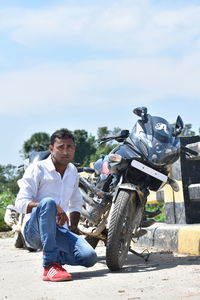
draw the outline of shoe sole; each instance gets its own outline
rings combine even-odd
[[[72,277],[64,278],[60,278],[50,279],[49,277],[43,276],[42,280],[45,281],[59,282],[60,281],[71,281],[72,279]]]

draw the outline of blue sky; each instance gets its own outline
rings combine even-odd
[[[50,134],[57,129],[64,127],[71,129],[84,129],[95,136],[98,128],[105,125],[110,129],[117,127],[124,129],[131,129],[136,119],[131,110],[137,106],[147,106],[149,111],[153,115],[159,115],[174,123],[177,115],[181,115],[184,122],[193,124],[193,128],[197,133],[200,126],[200,86],[199,82],[200,74],[200,1],[193,1],[175,0],[171,1],[151,0],[102,0],[44,1],[0,0],[0,129],[1,146],[0,151],[0,164],[20,164],[21,160],[19,152],[25,140],[29,139],[31,135],[37,132],[46,132]]]

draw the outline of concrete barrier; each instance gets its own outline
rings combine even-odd
[[[157,249],[168,251],[176,252],[180,254],[191,255],[200,255],[200,224],[173,224],[159,223],[155,223],[155,224],[145,229],[147,230],[147,234],[139,238],[139,239],[135,245],[149,248],[151,247]]]

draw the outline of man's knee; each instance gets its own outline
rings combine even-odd
[[[57,209],[55,201],[51,198],[45,198],[41,200],[38,207],[38,211],[39,215],[43,215],[43,216],[45,215],[49,217],[49,218],[53,217],[54,218],[57,214]]]
[[[91,267],[96,264],[97,260],[97,255],[96,253],[92,248],[91,251],[85,255],[84,260],[84,266],[87,267]]]
[[[40,202],[39,205],[40,207],[44,207],[48,209],[54,209],[56,208],[56,204],[54,200],[52,198],[48,197],[45,197],[47,198],[43,198]]]

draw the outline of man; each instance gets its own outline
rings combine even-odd
[[[71,132],[66,129],[61,129],[52,134],[49,148],[50,154],[47,159],[31,164],[26,170],[22,179],[18,181],[20,189],[16,199],[15,205],[18,212],[25,214],[22,230],[27,246],[36,249],[43,249],[43,265],[44,269],[43,278],[44,281],[63,281],[72,279],[72,275],[61,266],[65,264],[76,265],[81,265],[87,267],[93,266],[96,262],[97,258],[96,254],[92,247],[83,238],[78,235],[78,226],[83,200],[78,188],[78,177],[76,168],[71,162],[74,156],[75,150],[74,138]],[[69,219],[67,213],[67,212],[69,212]]]

